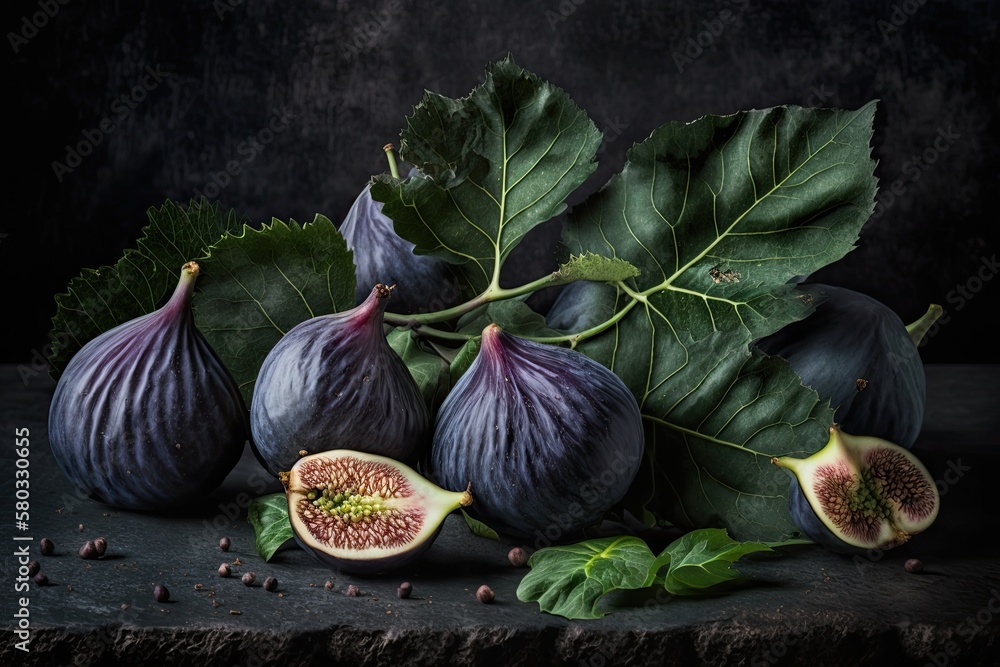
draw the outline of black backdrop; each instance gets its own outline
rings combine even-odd
[[[626,149],[663,122],[784,104],[854,108],[878,98],[873,145],[881,191],[876,215],[865,228],[858,249],[813,277],[857,289],[888,303],[906,322],[918,317],[932,301],[946,307],[946,316],[922,349],[925,362],[1000,362],[990,325],[999,295],[995,201],[1000,185],[997,169],[997,3],[906,0],[867,2],[782,2],[774,0],[715,0],[711,2],[562,0],[419,3],[413,0],[281,2],[277,0],[131,1],[36,0],[18,3],[6,20],[9,103],[7,107],[8,210],[0,228],[0,254],[8,302],[2,361],[23,362],[44,349],[56,294],[83,268],[113,263],[136,239],[150,207],[205,194],[259,222],[273,217],[306,221],[321,212],[338,223],[370,175],[386,170],[382,144],[395,140],[425,88],[457,98],[481,82],[485,64],[510,52],[517,63],[565,89],[607,135],[598,169],[571,204],[596,189],[621,167]],[[518,257],[517,272],[539,275],[551,269],[558,219],[534,232],[536,250]],[[89,155],[69,156],[81,143],[93,145]],[[238,174],[225,173],[233,160],[241,162]]]

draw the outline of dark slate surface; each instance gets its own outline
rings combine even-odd
[[[935,525],[903,547],[867,558],[845,558],[807,545],[740,562],[739,569],[752,577],[747,586],[706,599],[674,599],[645,595],[615,598],[612,613],[599,621],[570,621],[538,612],[537,605],[518,602],[514,593],[524,570],[513,569],[504,559],[508,545],[472,537],[458,518],[450,517],[440,538],[418,565],[403,573],[372,579],[344,576],[315,564],[299,548],[284,549],[266,564],[256,553],[244,509],[250,497],[279,489],[247,455],[200,514],[152,516],[113,510],[79,497],[66,485],[48,450],[45,422],[52,382],[37,376],[23,382],[16,366],[2,366],[2,415],[9,443],[2,450],[4,514],[3,605],[4,629],[0,665],[65,665],[210,664],[221,665],[470,665],[611,665],[987,665],[1000,663],[1000,563],[990,545],[997,520],[981,508],[990,507],[1000,455],[996,435],[1000,414],[996,383],[1000,366],[928,366],[929,407],[923,435],[914,449],[941,483],[942,511]],[[14,429],[30,429],[30,528],[20,533],[13,526]],[[16,594],[15,535],[32,536],[31,549],[51,583]],[[28,597],[30,652],[18,651],[14,617],[21,597]],[[107,556],[87,562],[76,556],[80,544],[99,535],[109,539]],[[238,560],[235,572],[256,571],[258,584],[248,589],[237,578],[218,578],[218,565]],[[477,602],[474,590],[486,582],[497,592],[493,606]],[[56,542],[55,556],[39,557],[37,542],[44,536]],[[165,583],[172,601],[160,604],[152,598],[153,583]],[[903,563],[909,556],[923,559],[925,572],[905,573]],[[413,583],[412,599],[396,599],[396,585],[404,579]],[[258,583],[270,574],[280,581],[277,592],[266,592]],[[342,594],[350,582],[359,586],[363,594],[353,599]],[[232,550],[223,554],[217,544],[223,534],[232,538]]]

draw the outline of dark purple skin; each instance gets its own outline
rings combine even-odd
[[[140,511],[162,510],[202,500],[219,486],[239,460],[249,435],[248,413],[236,382],[194,326],[190,303],[198,268],[191,262],[182,270],[180,282],[167,304],[158,310],[120,325],[89,341],[71,360],[59,379],[49,410],[49,440],[54,457],[68,479],[94,499],[114,507]]]
[[[551,328],[561,331],[577,333],[607,321],[614,315],[617,291],[615,287],[605,283],[589,281],[577,281],[564,286],[546,315],[546,324]]]
[[[767,354],[784,357],[807,385],[812,388],[836,410],[835,420],[845,431],[879,437],[907,448],[912,447],[922,427],[926,397],[925,373],[918,351],[899,316],[882,303],[866,295],[846,288],[805,282],[796,289],[821,301],[812,314],[759,341],[756,345]],[[820,519],[803,494],[797,480],[791,479],[789,491],[789,508],[793,520],[805,536],[834,552],[857,555],[864,554],[866,550],[843,542]],[[868,380],[867,386],[859,391],[857,379]]]
[[[392,290],[377,284],[363,304],[346,312],[312,318],[289,330],[268,354],[259,373],[251,405],[252,445],[259,460],[273,475],[290,470],[304,449],[309,455],[334,449],[348,449],[386,456],[410,464],[427,444],[430,420],[427,406],[407,367],[386,341],[382,318]]]
[[[847,432],[879,437],[906,448],[912,447],[922,429],[926,398],[925,372],[919,353],[902,321],[894,311],[872,297],[846,288],[820,284],[804,283],[795,288],[804,294],[813,294],[817,300],[824,298],[810,315],[757,342],[757,347],[768,354],[785,358],[801,378],[836,410],[834,420]],[[857,379],[867,380],[867,386],[859,392]]]
[[[458,491],[470,484],[476,499],[468,510],[496,530],[515,537],[543,537],[551,542],[572,539],[575,532],[598,522],[626,493],[639,468],[644,452],[643,424],[636,399],[619,377],[603,366],[577,351],[518,338],[491,324],[484,332],[478,357],[447,396],[439,411],[431,451],[431,468],[439,486]]]
[[[398,570],[416,561],[422,554],[428,550],[441,532],[443,524],[422,543],[413,545],[407,550],[388,557],[368,559],[350,559],[338,558],[320,550],[311,548],[302,541],[293,530],[293,536],[296,543],[318,563],[334,571],[354,576],[373,577]]]
[[[378,283],[396,286],[392,307],[395,312],[409,314],[442,310],[458,303],[462,295],[450,265],[442,259],[429,255],[414,254],[414,244],[398,236],[394,230],[393,221],[382,213],[383,203],[372,200],[370,185],[366,185],[355,201],[339,228],[349,248],[353,251],[356,270],[356,300],[359,305],[367,298],[370,286]],[[409,175],[414,178],[416,171],[412,170]]]

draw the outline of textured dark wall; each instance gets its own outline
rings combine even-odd
[[[926,362],[1000,362],[986,322],[998,303],[996,214],[990,204],[1000,188],[997,172],[997,3],[906,0],[870,2],[788,2],[753,0],[606,2],[575,0],[420,3],[410,0],[280,2],[273,0],[135,2],[39,0],[16,3],[6,22],[14,121],[7,126],[8,202],[0,250],[12,317],[5,327],[4,360],[20,362],[44,347],[55,294],[82,268],[113,263],[137,238],[148,207],[205,193],[258,221],[277,218],[307,221],[320,212],[339,222],[369,176],[386,169],[381,145],[394,140],[424,88],[457,98],[481,81],[485,64],[510,52],[518,63],[567,90],[607,135],[599,169],[571,203],[599,187],[623,164],[625,150],[663,122],[787,103],[853,108],[879,98],[873,146],[881,188],[880,203],[856,250],[815,277],[867,292],[889,304],[907,321],[918,317],[932,301],[946,306],[947,316],[922,351]],[[533,233],[536,249],[521,256],[519,271],[538,275],[550,269],[558,220]],[[66,163],[66,148],[90,137],[97,146],[71,170],[53,169],[53,162]],[[232,159],[243,163],[226,187],[205,189]],[[267,144],[243,143],[273,122],[281,129]]]

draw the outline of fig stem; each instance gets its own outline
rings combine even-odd
[[[384,313],[383,321],[404,330],[412,330],[424,335],[445,340],[465,341],[477,337],[472,335],[457,334],[428,327],[424,325],[450,320],[461,316],[487,303],[514,298],[530,294],[540,289],[566,283],[558,272],[554,272],[514,288],[501,288],[494,284],[477,296],[463,303],[444,310],[427,313],[407,315],[389,312]],[[556,336],[521,336],[534,342],[558,344],[568,342],[573,349],[581,341],[601,333],[617,323],[639,302],[646,302],[646,292],[637,292],[628,287],[624,282],[619,281],[614,284],[632,299],[609,319],[584,331]]]
[[[915,346],[919,346],[928,331],[943,313],[943,308],[937,304],[931,304],[926,312],[917,320],[905,327],[910,336]]]
[[[384,320],[396,326],[407,328],[414,328],[418,325],[435,323],[449,320],[465,314],[487,303],[514,298],[530,294],[540,289],[565,283],[557,272],[553,272],[540,278],[515,288],[501,288],[497,286],[491,286],[474,298],[466,302],[444,310],[427,313],[408,315],[386,312],[384,316]]]
[[[383,148],[387,156],[390,172],[394,179],[399,179],[400,176],[394,150],[394,145],[391,143],[387,143]]]
[[[571,348],[575,348],[577,344],[581,341],[601,333],[613,326],[628,314],[632,308],[636,306],[639,302],[637,298],[633,298],[610,318],[603,322],[588,329],[579,332],[555,336],[522,336],[522,337],[535,342],[557,344],[565,342],[569,342]]]
[[[458,341],[463,343],[467,341],[479,337],[475,334],[463,334],[441,330],[423,325],[416,325],[409,328],[413,331],[425,337],[451,341]]]
[[[486,297],[487,292],[476,297],[466,302],[444,310],[427,313],[407,315],[389,312],[384,313],[383,318],[385,322],[404,329],[415,329],[419,326],[445,321],[459,317],[490,301]]]

